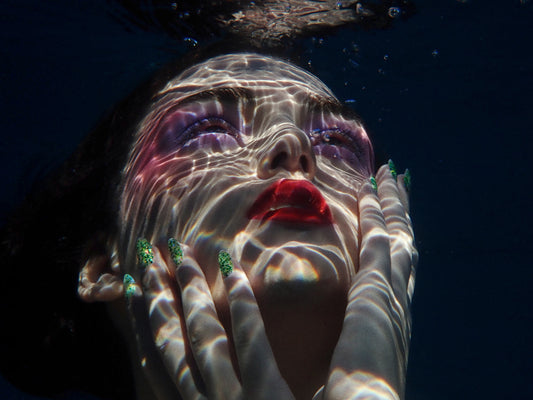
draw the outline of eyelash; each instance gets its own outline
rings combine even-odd
[[[349,132],[336,127],[324,129],[315,129],[310,133],[310,137],[312,145],[316,146],[321,144],[346,148],[355,153],[358,147],[351,136]]]
[[[224,134],[233,137],[242,147],[242,141],[239,131],[231,124],[221,117],[212,116],[203,118],[194,122],[188,126],[179,134],[177,139],[180,145],[184,145],[190,141],[204,134]],[[332,146],[338,148],[343,148],[355,155],[359,153],[359,147],[349,131],[334,126],[327,128],[318,128],[311,131],[309,135],[311,143],[314,147],[323,146]]]
[[[238,130],[232,125],[220,117],[206,117],[193,123],[186,128],[181,135],[180,143],[185,143],[203,134],[213,133],[218,134],[220,133],[232,135],[238,141],[240,138]]]

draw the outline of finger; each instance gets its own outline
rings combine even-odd
[[[387,381],[364,370],[348,371],[339,369],[332,371],[334,384],[330,384],[325,388],[324,399],[333,400],[398,400],[402,398],[398,393]]]
[[[411,270],[408,282],[408,287],[407,292],[409,304],[411,303],[414,290],[415,281],[416,273],[416,268],[418,264],[418,252],[415,246],[414,237],[414,233],[411,218],[409,214],[410,209],[409,194],[411,187],[411,173],[407,168],[404,173],[399,175],[397,180],[400,193],[400,197],[403,198],[404,207],[407,214],[406,216],[411,234],[413,238],[412,255],[411,260],[412,258]]]
[[[171,280],[167,263],[158,248],[154,246],[152,262],[147,265],[143,278],[144,291],[148,310],[148,316],[152,334],[155,345],[173,381],[183,398],[200,399],[205,398],[197,387],[189,362],[183,332],[182,319],[177,311],[182,307],[179,303],[179,297],[173,290],[174,285]]]
[[[232,261],[227,251],[220,251],[219,256],[219,263],[224,280],[224,284],[227,292],[232,323],[232,333],[242,379],[244,399],[292,399],[293,396],[287,384],[280,373],[266,334],[262,317],[250,283],[245,273],[237,262]]]
[[[324,393],[325,387],[323,384],[317,391],[313,397],[312,400],[323,400],[324,398]]]
[[[140,286],[130,274],[124,274],[124,291],[128,314],[132,327],[131,331],[132,339],[136,346],[137,359],[151,389],[158,398],[173,398],[177,396],[178,392],[176,386],[166,378],[165,367],[155,349],[149,327],[149,322],[146,313],[146,306]]]
[[[193,258],[186,253],[182,263],[176,270],[176,278],[180,286],[183,309],[189,341],[197,365],[205,384],[208,399],[240,399],[242,395],[241,387],[231,361],[227,337],[225,330],[219,320],[211,294],[205,277],[200,267]]]
[[[407,168],[403,174],[398,174],[397,181],[400,193],[400,197],[405,209],[408,214],[410,210],[409,193],[411,186],[411,173]]]
[[[409,213],[410,210],[409,193],[411,185],[411,175],[410,170],[406,169],[404,174],[399,174],[396,179],[399,192],[399,196],[404,208],[409,229],[410,229],[411,235],[414,239],[414,233],[411,220]]]
[[[391,255],[392,269],[391,273],[392,279],[392,286],[394,290],[395,296],[405,311],[409,303],[407,292],[409,280],[413,266],[413,233],[409,217],[401,200],[401,193],[398,184],[394,164],[389,160],[389,164],[381,167],[376,175],[378,186],[378,192],[381,206],[390,238]]]
[[[361,235],[361,247],[359,257],[359,273],[374,271],[380,273],[386,280],[390,280],[391,270],[389,237],[381,207],[376,191],[373,187],[373,183],[367,181],[360,187],[358,198],[359,216]]]

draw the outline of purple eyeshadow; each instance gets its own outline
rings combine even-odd
[[[189,140],[183,147],[184,149],[191,150],[195,150],[199,148],[206,148],[216,152],[222,152],[230,148],[235,148],[240,146],[237,140],[231,135],[225,134],[209,133],[205,133],[196,137],[195,140]]]
[[[315,153],[315,154],[324,156],[330,159],[341,160],[346,162],[355,168],[359,167],[366,164],[368,160],[369,144],[367,140],[363,140],[361,130],[344,129],[341,124],[335,125],[333,124],[324,128],[313,129],[309,134]],[[323,121],[322,124],[327,121]]]
[[[242,145],[240,133],[232,124],[226,121],[223,117],[181,112],[169,116],[164,119],[159,129],[160,133],[157,146],[160,152],[164,153],[176,151],[182,148],[187,148],[188,150],[205,146],[210,148],[215,151],[222,151],[225,145],[233,147],[235,145]]]

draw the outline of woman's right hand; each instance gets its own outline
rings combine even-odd
[[[153,262],[147,265],[142,280],[143,290],[134,282],[127,283],[125,289],[130,305],[135,303],[134,297],[143,296],[147,307],[130,307],[134,321],[139,319],[144,308],[148,311],[148,318],[156,348],[183,399],[278,399],[289,400],[294,398],[287,384],[281,376],[268,341],[259,309],[247,276],[237,263],[232,261],[228,254],[222,251],[219,257],[224,284],[227,292],[232,324],[233,343],[238,362],[240,376],[232,365],[228,336],[218,317],[211,293],[201,268],[192,256],[191,250],[182,244],[182,257],[171,257],[178,244],[174,241],[174,248],[169,251],[162,251],[153,246]],[[151,371],[147,370],[148,380],[157,385],[160,377],[150,376]]]

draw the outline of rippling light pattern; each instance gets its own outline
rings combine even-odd
[[[119,221],[120,231],[113,253],[122,273],[130,275],[127,301],[138,344],[138,356],[150,382],[160,398],[174,398],[176,387],[184,399],[255,397],[272,389],[278,398],[293,398],[282,378],[287,379],[296,398],[311,398],[330,373],[330,383],[314,399],[390,398],[398,387],[397,375],[383,377],[376,368],[376,382],[371,379],[373,371],[342,357],[350,347],[349,334],[342,334],[333,359],[338,361],[337,367],[328,372],[330,358],[341,332],[359,332],[343,317],[371,318],[385,306],[392,320],[409,324],[409,316],[402,315],[407,299],[400,303],[377,304],[382,300],[396,297],[385,285],[382,298],[378,279],[360,264],[377,248],[362,236],[361,207],[372,208],[375,201],[358,199],[358,194],[372,174],[373,151],[367,134],[354,113],[339,102],[327,87],[313,75],[284,61],[254,54],[232,54],[213,58],[179,73],[155,97],[139,126],[122,176]],[[413,244],[409,221],[402,217],[400,230],[408,232],[393,241],[399,254]],[[234,271],[219,273],[218,254],[232,256]],[[394,179],[391,174],[377,177],[376,189],[368,193],[369,199]],[[398,359],[405,360],[408,335],[404,335]],[[295,367],[293,351],[310,359]],[[359,289],[368,294],[363,306],[353,294]],[[325,354],[320,360],[311,357],[322,346]],[[359,279],[366,279],[356,291],[351,284]],[[368,350],[358,349],[364,365]],[[169,374],[175,387],[160,378]],[[234,372],[237,356],[241,378]],[[368,229],[364,237],[381,234]],[[250,343],[262,343],[258,353]],[[378,284],[365,291],[373,278]],[[151,336],[146,334],[144,325],[150,325]],[[409,257],[406,272],[414,262]],[[150,336],[156,347],[150,351]],[[384,361],[396,363],[396,356]],[[404,208],[394,211],[405,216]],[[383,329],[395,331],[394,324]],[[359,383],[355,393],[353,383]]]
[[[145,237],[155,244],[173,237],[193,247],[212,283],[217,272],[215,255],[222,249],[239,249],[239,260],[259,275],[266,273],[274,280],[300,276],[304,279],[330,279],[347,282],[357,269],[357,223],[355,194],[361,182],[371,174],[373,152],[367,134],[353,113],[339,102],[325,85],[312,75],[288,63],[253,54],[240,54],[217,57],[187,70],[168,83],[155,98],[150,110],[138,129],[136,139],[124,175],[124,189],[119,220],[123,229],[120,244],[121,265],[135,266],[133,246],[138,237]],[[335,223],[311,229],[296,223],[291,227],[247,218],[246,212],[265,189],[282,178],[300,179],[311,182],[325,199],[331,211]],[[307,259],[311,264],[302,267],[303,273],[293,273],[280,265],[285,256]],[[287,240],[309,244],[308,256],[303,257],[297,245],[286,246]]]

